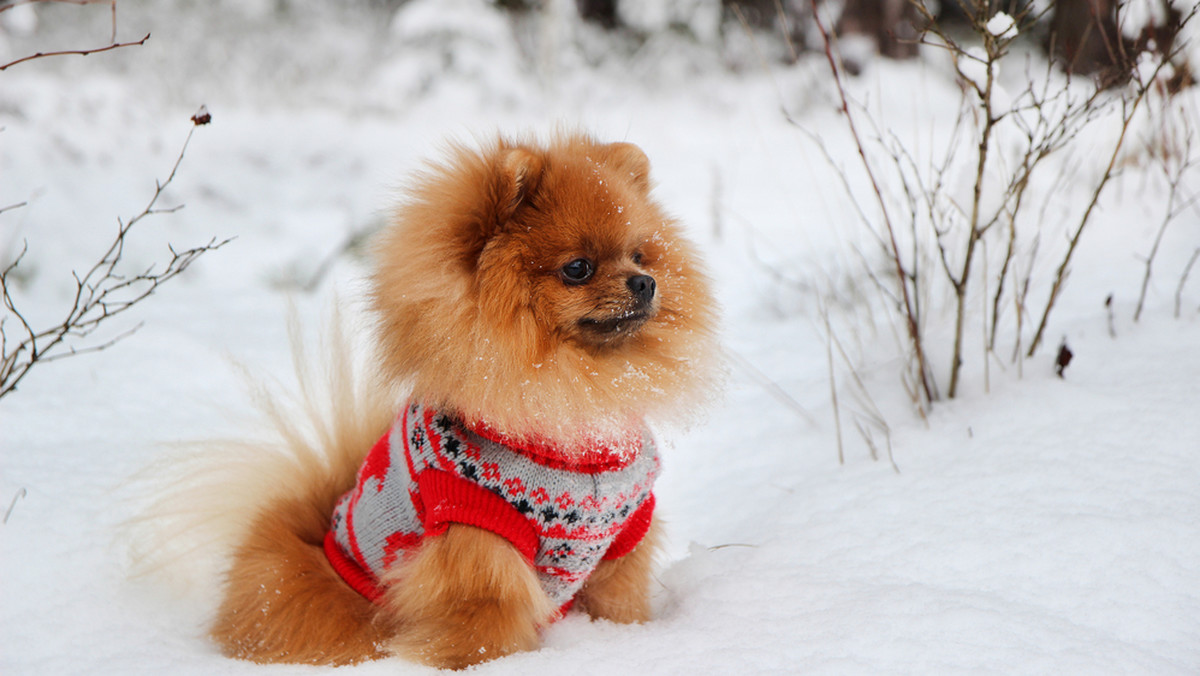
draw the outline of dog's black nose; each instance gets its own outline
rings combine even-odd
[[[651,303],[654,297],[656,289],[656,283],[653,277],[646,275],[635,275],[627,279],[627,286],[637,300],[639,304],[643,306]]]

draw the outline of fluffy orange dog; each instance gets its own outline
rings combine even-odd
[[[547,144],[501,140],[479,151],[455,146],[446,162],[419,175],[406,203],[377,243],[371,293],[378,369],[386,385],[364,399],[334,392],[332,431],[302,454],[303,440],[289,439],[293,452],[260,477],[252,521],[238,535],[212,634],[228,655],[257,661],[338,664],[397,654],[440,667],[460,668],[538,646],[538,631],[569,607],[618,622],[647,621],[651,566],[657,539],[651,486],[660,462],[646,423],[687,418],[708,395],[714,378],[713,302],[692,247],[652,198],[647,156],[630,143],[602,144],[582,135],[560,135]],[[403,390],[403,400],[379,393]]]

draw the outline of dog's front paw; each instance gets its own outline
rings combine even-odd
[[[581,589],[577,598],[578,606],[594,619],[604,619],[621,623],[638,623],[648,621],[651,617],[649,597],[654,558],[658,549],[660,537],[658,522],[654,519],[646,536],[633,551],[620,558],[602,561]]]
[[[594,619],[603,619],[621,623],[637,623],[649,621],[651,614],[647,589],[647,581],[639,574],[628,574],[633,572],[628,565],[633,562],[620,559],[613,561],[606,561],[593,573],[593,577],[579,594],[578,606]]]
[[[389,646],[392,652],[440,668],[459,669],[517,652],[535,649],[539,643],[538,629],[552,617],[555,609],[539,585],[533,567],[508,541],[487,531],[464,525],[452,525],[444,534],[428,539],[413,557],[388,573],[385,606],[397,623],[398,631]]]

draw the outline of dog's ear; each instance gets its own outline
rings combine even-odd
[[[499,158],[497,173],[498,184],[495,194],[498,226],[502,227],[513,215],[516,211],[534,192],[540,179],[543,166],[542,159],[535,153],[525,148],[515,147],[503,150]]]
[[[638,146],[630,143],[619,142],[608,144],[605,148],[605,159],[604,164],[628,178],[632,186],[644,194],[648,194],[651,187],[649,174],[650,170],[650,163],[648,158]]]

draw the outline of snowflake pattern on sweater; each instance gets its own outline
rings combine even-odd
[[[647,430],[627,442],[590,453],[581,460],[571,460],[543,446],[510,444],[485,428],[469,429],[450,416],[410,402],[393,427],[368,454],[359,471],[356,486],[337,502],[324,549],[341,577],[366,597],[377,601],[383,592],[379,583],[382,573],[428,536],[440,534],[453,522],[484,528],[506,538],[533,563],[542,589],[560,607],[566,607],[601,560],[623,556],[634,548],[648,530],[654,505],[652,485],[660,470],[658,452]]]

